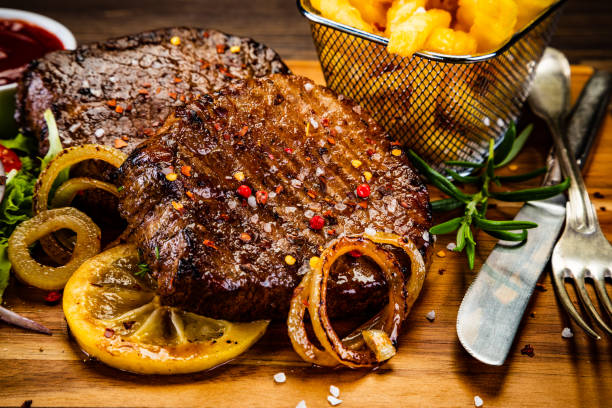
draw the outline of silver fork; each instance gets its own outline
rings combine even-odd
[[[609,317],[612,318],[612,303],[605,287],[605,277],[611,277],[612,257],[612,247],[601,231],[595,210],[591,202],[578,166],[575,160],[570,158],[575,157],[564,131],[566,118],[569,108],[570,67],[568,61],[561,52],[548,48],[536,70],[534,84],[529,99],[532,110],[546,121],[552,133],[557,157],[564,175],[570,178],[571,184],[568,191],[569,199],[567,206],[565,230],[554,248],[552,258],[552,280],[562,305],[579,326],[595,339],[601,338],[583,319],[570,299],[565,286],[565,278],[571,278],[577,293],[579,301],[603,330],[612,336],[612,330],[596,309],[586,289],[585,278],[592,279],[598,297]]]

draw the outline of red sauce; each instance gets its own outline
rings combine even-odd
[[[30,61],[41,57],[47,53],[54,50],[65,49],[60,40],[52,33],[42,28],[20,20],[14,20],[0,19],[0,85],[11,83],[17,81],[21,73]]]

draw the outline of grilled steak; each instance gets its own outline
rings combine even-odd
[[[270,78],[250,79],[177,108],[157,134],[137,147],[118,171],[118,183],[123,186],[119,210],[131,228],[131,240],[137,243],[158,281],[158,290],[163,302],[216,318],[243,320],[286,317],[293,288],[299,283],[311,257],[317,255],[328,242],[342,234],[360,234],[369,229],[392,232],[409,237],[425,252],[430,245],[428,230],[431,220],[428,192],[405,156],[392,154],[398,147],[388,140],[380,127],[357,105],[301,77],[274,74]],[[330,307],[335,315],[358,312],[386,302],[384,280],[380,271],[367,258],[347,256],[335,265],[329,290]],[[364,197],[365,172],[371,172],[369,197]],[[310,220],[316,215],[325,221],[323,228]]]
[[[277,72],[288,72],[287,68],[274,51],[247,38],[232,36],[217,31],[187,28],[170,28],[147,32],[82,46],[73,51],[57,51],[31,63],[18,86],[16,119],[26,133],[37,138],[42,156],[48,148],[43,111],[51,107],[56,119],[64,147],[89,143],[96,143],[131,149],[154,132],[155,128],[161,125],[173,107],[184,105],[196,93],[216,91],[230,83],[252,76],[262,76]],[[89,172],[98,172],[96,168]]]

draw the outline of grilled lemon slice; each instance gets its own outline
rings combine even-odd
[[[131,245],[119,245],[88,260],[72,275],[64,290],[63,309],[70,328],[77,342],[86,353],[111,366],[126,371],[143,374],[168,374],[191,373],[215,367],[243,353],[261,337],[267,328],[268,321],[258,321],[247,323],[237,323],[212,319],[175,308],[161,305],[158,297],[153,289],[153,282],[149,276],[138,277],[138,256],[136,248]]]

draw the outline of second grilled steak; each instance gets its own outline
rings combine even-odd
[[[174,107],[184,105],[186,101],[199,93],[213,92],[229,84],[250,77],[289,72],[287,67],[273,50],[248,38],[233,36],[218,31],[190,28],[167,28],[80,46],[75,51],[55,51],[32,63],[24,74],[18,86],[16,118],[23,131],[39,140],[39,152],[42,157],[48,150],[46,128],[42,113],[48,108],[53,110],[64,147],[89,143],[104,144],[130,150],[156,130]]]
[[[286,317],[292,292],[306,270],[310,258],[320,253],[323,246],[340,235],[364,233],[371,230],[392,232],[409,237],[425,252],[430,246],[429,228],[431,217],[427,191],[405,156],[385,135],[380,127],[357,106],[304,78],[274,74],[271,78],[248,80],[211,96],[207,95],[174,111],[158,134],[137,147],[118,172],[118,181],[122,186],[120,211],[132,230],[131,239],[136,242],[154,272],[163,302],[216,318],[243,320]],[[329,290],[330,307],[335,315],[358,312],[385,303],[385,283],[379,270],[366,259],[346,257],[335,266]],[[361,197],[355,191],[362,184],[368,184],[371,193],[366,197]],[[320,229],[309,221],[315,216],[323,217],[325,225]]]

